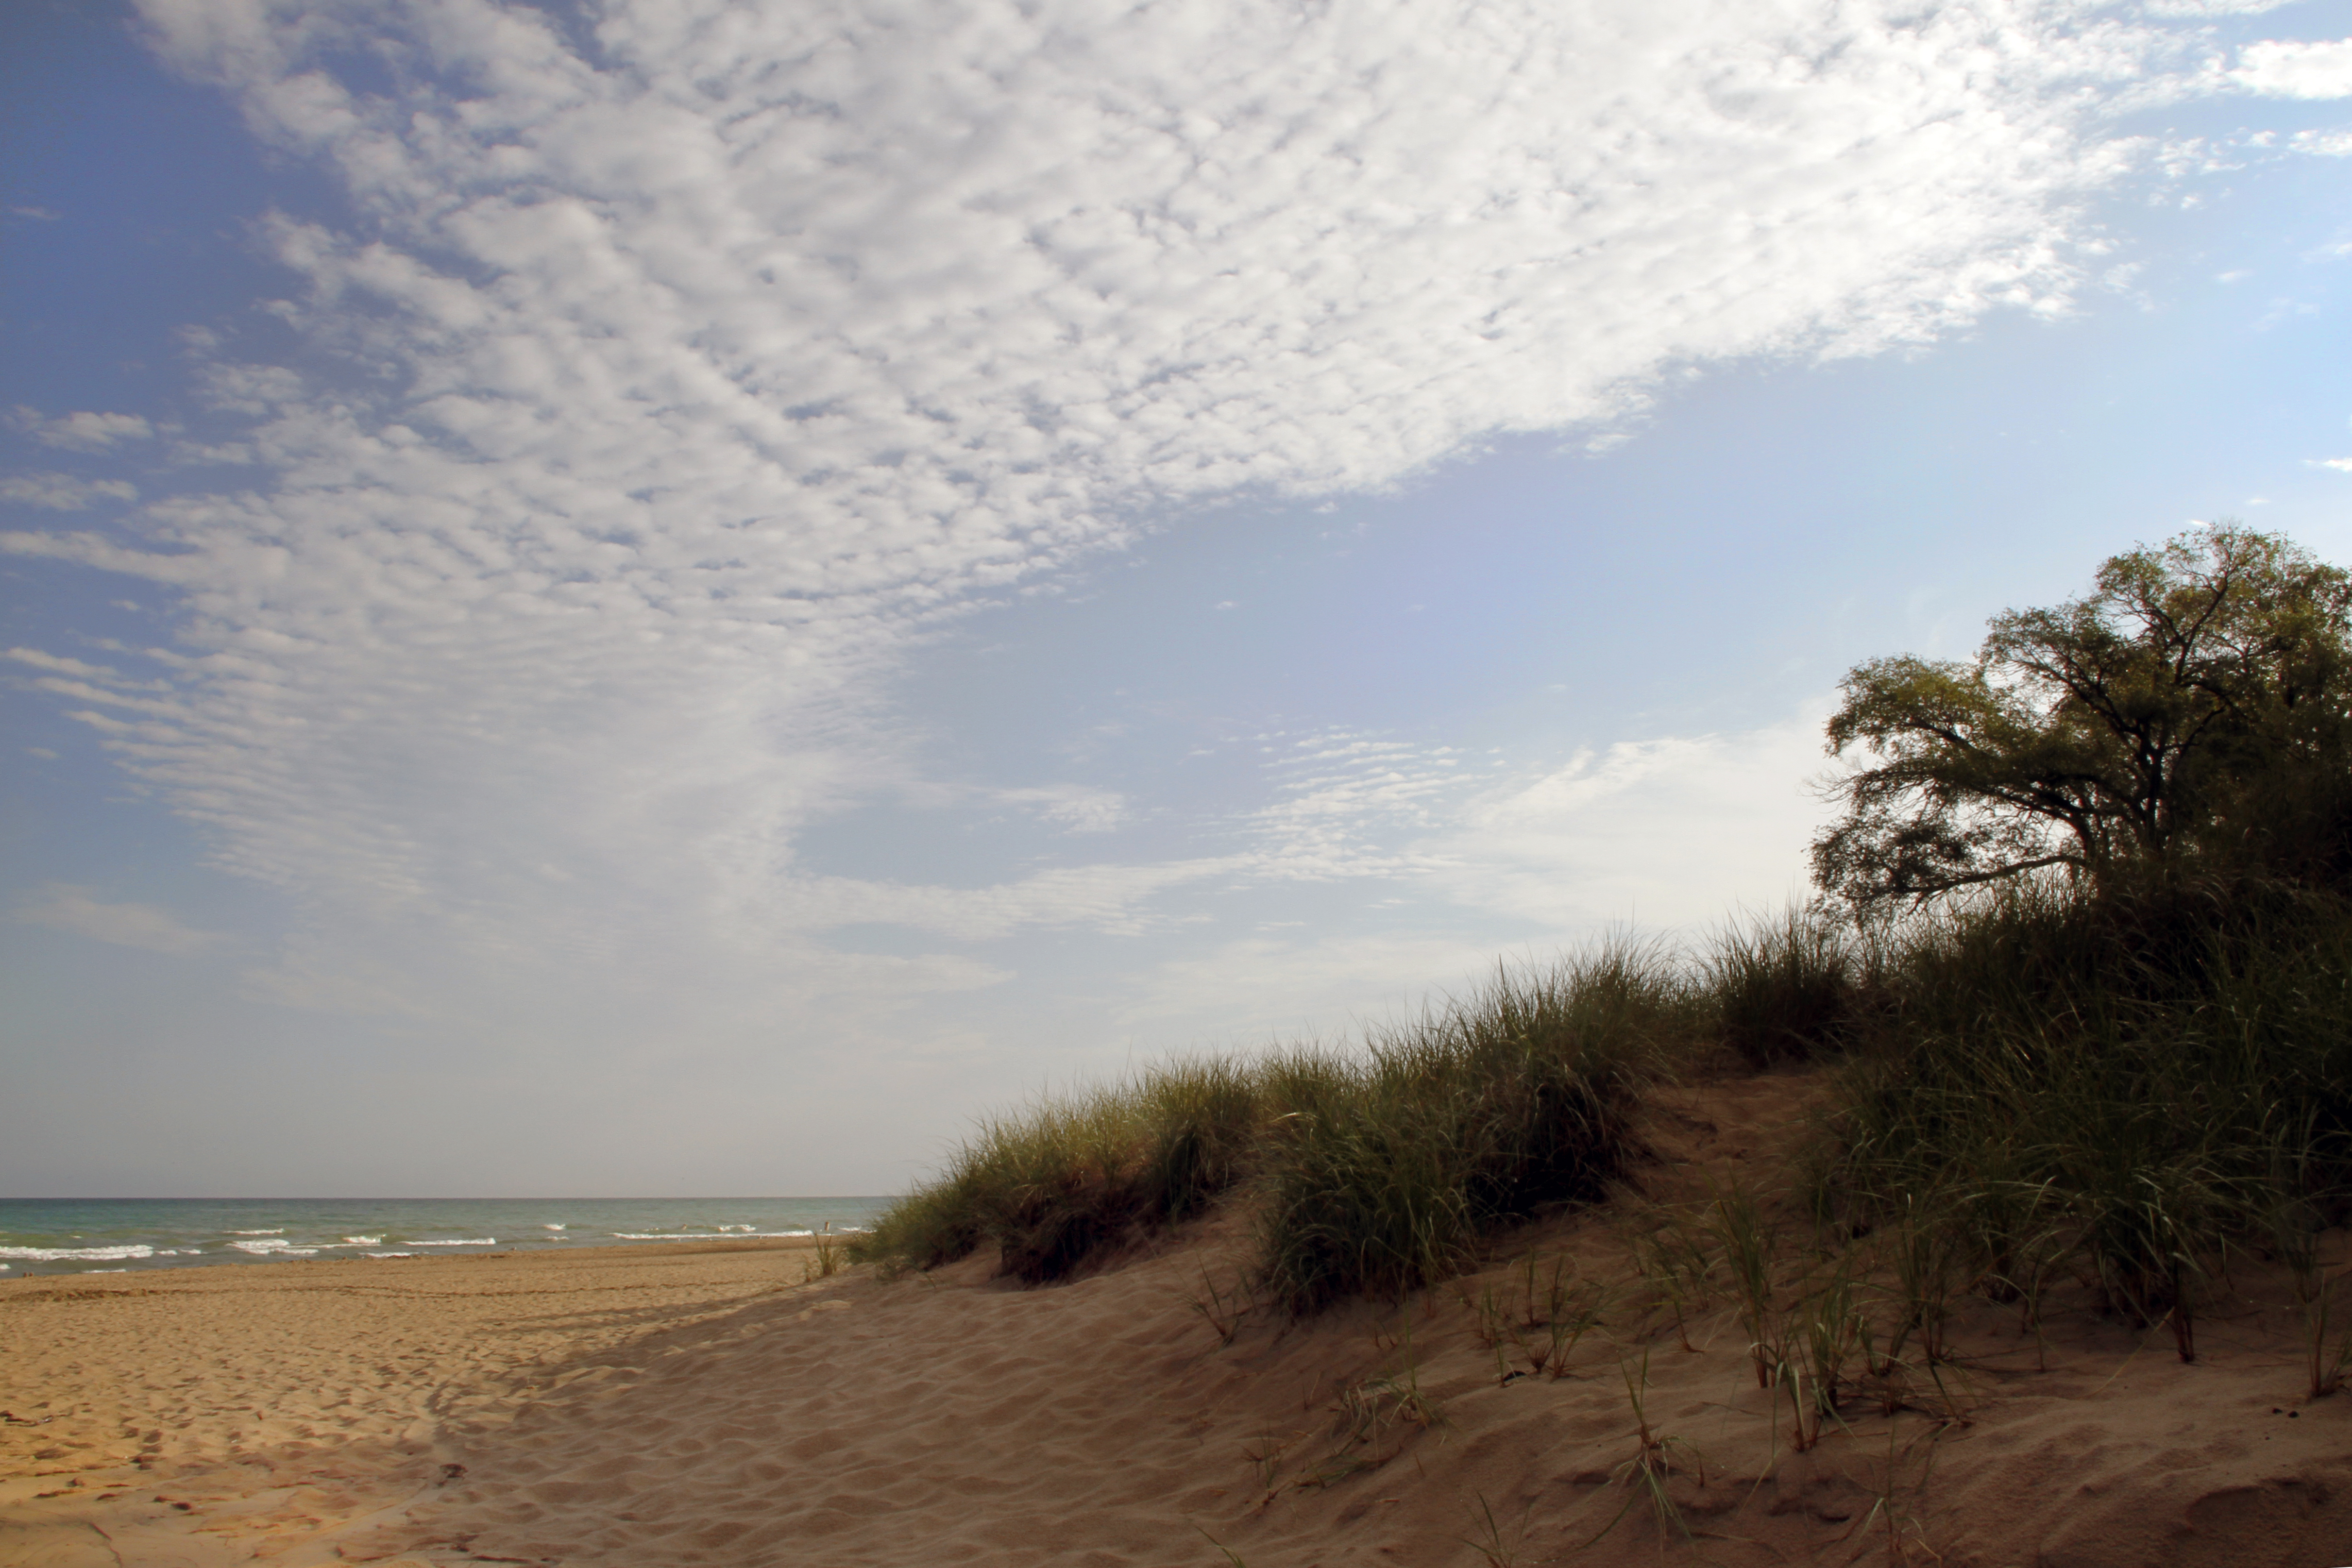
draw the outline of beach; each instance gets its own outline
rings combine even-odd
[[[798,1281],[814,1240],[769,1239],[538,1252],[284,1262],[0,1281],[0,1563],[334,1562],[337,1538],[379,1510],[402,1508],[441,1477],[446,1453],[484,1437],[567,1377],[647,1335],[690,1333]]]
[[[2250,1267],[2200,1324],[2198,1360],[2182,1364],[2168,1335],[2076,1312],[2027,1333],[2011,1307],[1975,1300],[1955,1318],[1947,1402],[1847,1408],[1800,1453],[1781,1392],[1758,1388],[1738,1322],[1718,1308],[1695,1312],[1684,1336],[1659,1320],[1609,1315],[1532,1373],[1524,1340],[1480,1332],[1512,1302],[1528,1258],[1602,1286],[1623,1258],[1622,1215],[1604,1207],[1533,1227],[1480,1271],[1402,1303],[1353,1301],[1298,1324],[1220,1305],[1239,1299],[1247,1216],[1233,1210],[1156,1238],[1074,1282],[1030,1291],[996,1277],[989,1257],[887,1281],[862,1268],[811,1281],[807,1241],[776,1240],[454,1258],[358,1260],[8,1282],[0,1288],[0,1561],[12,1564],[453,1563],[1276,1565],[1584,1562],[2312,1565],[2352,1562],[2352,1395],[2305,1401],[2298,1331],[2280,1281]],[[1685,1190],[1788,1147],[1819,1081],[1769,1075],[1660,1094],[1652,1111],[1653,1187]]]

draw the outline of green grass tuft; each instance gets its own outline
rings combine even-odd
[[[1020,1113],[991,1119],[954,1155],[942,1176],[896,1202],[856,1244],[857,1258],[903,1267],[930,1268],[962,1258],[985,1243],[997,1249],[1003,1270],[1033,1284],[1060,1279],[1136,1232],[1171,1225],[1199,1213],[1238,1178],[1256,1142],[1268,1088],[1313,1079],[1311,1063],[1285,1059],[1274,1071],[1224,1061],[1183,1061],[1156,1068],[1126,1084],[1036,1103]]]
[[[1481,1239],[1551,1207],[1599,1199],[1634,1152],[1632,1123],[1639,1083],[1657,1068],[1663,1045],[1687,1024],[1687,989],[1658,950],[1622,944],[1541,974],[1501,975],[1486,989],[1407,1027],[1376,1034],[1349,1091],[1280,1129],[1265,1153],[1258,1228],[1261,1287],[1270,1301],[1301,1315],[1342,1296],[1367,1293],[1393,1298],[1453,1274],[1474,1258]]]
[[[1864,953],[1851,930],[1817,911],[1791,908],[1778,919],[1753,919],[1721,930],[1701,965],[1706,995],[1719,1037],[1750,1067],[1763,1069],[1787,1062],[1804,1062],[1834,1054],[1850,1042],[1858,1026],[1863,997]]]

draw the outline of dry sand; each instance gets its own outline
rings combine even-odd
[[[503,1562],[555,1564],[1062,1564],[1087,1568],[1598,1563],[2062,1564],[2315,1568],[2352,1563],[2352,1394],[2305,1404],[2298,1343],[2279,1282],[2247,1274],[2202,1324],[2192,1365],[2157,1336],[2067,1313],[2039,1348],[2007,1307],[1974,1306],[1962,1325],[1954,1420],[1851,1409],[1849,1427],[1799,1455],[1720,1309],[1699,1319],[1687,1354],[1670,1327],[1640,1340],[1623,1323],[1586,1335],[1564,1376],[1498,1377],[1472,1302],[1513,1291],[1510,1261],[1402,1308],[1354,1305],[1300,1327],[1249,1317],[1225,1345],[1193,1302],[1237,1277],[1243,1236],[1222,1218],[1073,1284],[1025,1291],[989,1278],[985,1260],[888,1282],[862,1272],[802,1285],[802,1253],[758,1246],[249,1266],[0,1284],[0,1563],[48,1565]],[[1660,1107],[1653,1193],[1673,1198],[1727,1169],[1768,1169],[1818,1085],[1790,1075],[1687,1090]],[[1638,1444],[1622,1368],[1648,1350],[1647,1416],[1676,1472],[1664,1483],[1694,1540],[1663,1531],[1621,1469]],[[1622,1267],[1622,1245],[1604,1213],[1531,1231],[1517,1243],[1601,1275]]]

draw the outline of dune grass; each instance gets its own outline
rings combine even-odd
[[[1553,1207],[1601,1198],[1633,1154],[1633,1117],[1640,1086],[1689,1028],[1689,989],[1661,950],[1622,944],[1545,973],[1501,976],[1483,991],[1406,1027],[1376,1031],[1339,1092],[1313,1111],[1272,1123],[1261,1168],[1257,1232],[1260,1288],[1271,1301],[1297,1315],[1358,1291],[1397,1296],[1450,1275],[1472,1260],[1484,1238]]]
[[[955,1154],[943,1176],[896,1202],[854,1246],[857,1256],[926,1269],[960,1259],[984,1244],[998,1249],[1003,1270],[1032,1284],[1057,1279],[1137,1231],[1165,1227],[1194,1216],[1235,1182],[1262,1140],[1267,1109],[1291,1100],[1312,1105],[1339,1069],[1304,1052],[1252,1063],[1231,1060],[1185,1061],[1157,1066],[1128,1082],[1038,1101],[1021,1112],[991,1119]]]
[[[983,1124],[935,1179],[897,1202],[856,1244],[860,1258],[925,1269],[992,1247],[1003,1271],[1033,1283],[1062,1278],[1134,1237],[1179,1222],[1244,1183],[1255,1201],[1255,1299],[1298,1315],[1351,1293],[1396,1296],[1446,1276],[1470,1260],[1483,1237],[1556,1206],[1600,1197],[1634,1154],[1632,1122],[1641,1086],[1690,1035],[1700,1014],[1691,984],[1664,948],[1621,941],[1547,969],[1503,970],[1486,986],[1405,1024],[1375,1030],[1356,1051],[1296,1049],[1248,1059],[1185,1060],[1151,1068],[1121,1083],[1050,1098]]]
[[[1698,979],[1717,1036],[1750,1067],[1760,1069],[1833,1054],[1852,1043],[1863,1021],[1866,998],[1874,994],[1875,950],[1844,925],[1819,911],[1793,907],[1778,918],[1754,918],[1721,928],[1697,962]]]
[[[1234,1294],[1213,1292],[1211,1321],[1229,1339],[1238,1300],[1299,1316],[1351,1295],[1397,1298],[1473,1266],[1513,1227],[1549,1211],[1601,1199],[1639,1158],[1636,1117],[1644,1085],[1682,1071],[1835,1062],[1832,1110],[1811,1154],[1811,1207],[1825,1226],[1868,1236],[1916,1307],[1894,1330],[1933,1361],[1949,1304],[1970,1292],[2013,1303],[2032,1325],[2054,1283],[2082,1280],[2103,1310],[2143,1324],[2169,1324],[2179,1354],[2192,1358],[2201,1293],[2246,1252],[2297,1263],[2352,1207],[2352,904],[2304,889],[2174,886],[2098,893],[2047,882],[1860,929],[1804,910],[1726,927],[1696,955],[1621,938],[1547,968],[1513,969],[1409,1022],[1369,1030],[1355,1047],[1170,1062],[1113,1085],[1042,1100],[982,1124],[936,1178],[898,1201],[856,1246],[860,1259],[925,1269],[990,1248],[1003,1270],[1029,1282],[1053,1281],[1235,1193],[1246,1194],[1255,1256]],[[2343,1382],[2339,1291],[2305,1261],[2315,1389]],[[1690,1238],[1639,1236],[1686,1307],[1706,1290],[1667,1255]],[[1761,1328],[1776,1318],[1761,1261],[1752,1259],[1731,1290]],[[1839,1345],[1822,1342],[1811,1378],[1835,1382]]]

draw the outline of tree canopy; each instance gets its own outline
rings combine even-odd
[[[1918,900],[2038,872],[2062,872],[2102,886],[2123,875],[2231,870],[2338,884],[2352,878],[2352,580],[2281,538],[2225,521],[2107,559],[2090,593],[2055,608],[2012,611],[1995,618],[1973,663],[1890,657],[1855,666],[1842,682],[1843,703],[1826,725],[1830,750],[1853,766],[1824,789],[1845,810],[1812,844],[1813,877],[1823,891],[1858,908]]]

